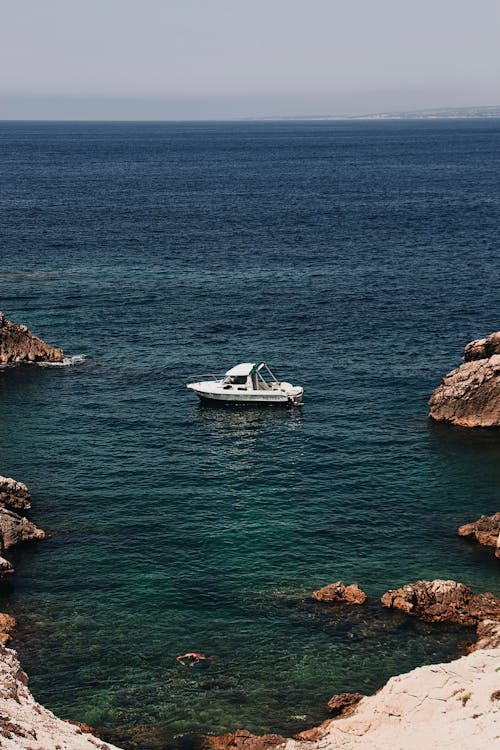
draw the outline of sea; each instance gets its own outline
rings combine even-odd
[[[66,366],[21,366],[0,371],[0,473],[27,483],[34,494],[30,517],[48,533],[43,542],[20,545],[11,553],[17,574],[0,588],[0,610],[14,614],[20,623],[14,642],[36,699],[64,718],[86,722],[124,748],[153,749],[194,746],[202,735],[242,729],[291,735],[327,718],[326,704],[331,695],[346,691],[372,693],[394,674],[455,657],[472,632],[449,625],[429,625],[380,608],[382,593],[417,579],[453,579],[500,595],[498,564],[491,551],[458,538],[457,526],[499,510],[500,434],[494,430],[468,430],[429,421],[427,400],[443,375],[459,365],[464,344],[499,329],[500,119],[407,121],[125,122],[0,122],[0,310],[66,352]],[[206,408],[185,385],[203,373],[223,372],[240,362],[265,360],[278,377],[306,389],[302,408]],[[334,581],[356,582],[368,595],[367,605],[346,607],[315,604],[310,592]],[[188,650],[212,657],[193,669],[175,660]]]

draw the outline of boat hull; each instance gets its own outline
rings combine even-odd
[[[191,384],[187,387],[196,394],[203,403],[208,403],[212,405],[239,406],[270,406],[277,407],[298,406],[302,403],[303,389],[297,388],[292,392],[265,391],[265,392],[252,390],[248,391],[236,391],[228,389],[220,389],[213,386],[205,387],[201,384]]]
[[[301,405],[301,401],[297,402],[288,399],[282,400],[272,400],[274,401],[258,399],[227,399],[229,398],[211,396],[197,393],[201,404],[208,406],[247,407],[260,407],[284,408]]]

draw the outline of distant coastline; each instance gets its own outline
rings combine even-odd
[[[441,107],[412,110],[394,110],[356,114],[347,112],[340,114],[323,113],[309,114],[227,114],[200,116],[188,110],[182,115],[175,115],[164,108],[161,100],[150,100],[151,108],[147,116],[134,116],[129,106],[133,100],[110,98],[106,101],[109,106],[100,110],[100,115],[94,114],[90,116],[95,99],[82,97],[73,99],[53,97],[48,101],[53,105],[51,116],[33,114],[39,110],[32,108],[30,97],[19,97],[13,102],[4,95],[0,94],[0,123],[23,122],[66,122],[113,123],[124,122],[128,123],[165,122],[176,123],[185,122],[295,122],[336,121],[380,121],[461,120],[500,119],[500,105],[452,107]],[[98,99],[98,104],[103,105],[104,99]],[[40,104],[41,100],[36,100],[34,104]]]
[[[307,121],[354,121],[377,120],[411,120],[474,119],[493,119],[500,118],[500,105],[493,106],[444,108],[437,108],[418,110],[394,111],[356,115],[352,114],[332,115],[293,116],[271,117],[256,117],[255,120],[275,121],[280,120]]]

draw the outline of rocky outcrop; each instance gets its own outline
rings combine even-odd
[[[0,613],[0,643],[4,645],[11,639],[17,624],[15,618],[8,614]]]
[[[500,427],[500,330],[487,338],[470,342],[465,348],[462,365],[445,376],[440,385],[433,393],[429,401],[430,409],[429,416],[438,421],[444,421],[466,427]]]
[[[342,581],[338,581],[313,592],[311,596],[317,601],[330,603],[341,602],[348,604],[363,604],[366,600],[366,594],[360,589],[356,583],[346,586]]]
[[[26,518],[4,508],[0,508],[0,520],[1,552],[8,549],[16,544],[20,542],[36,540],[45,538],[45,532],[37,527]]]
[[[409,584],[399,589],[387,591],[381,598],[382,605],[388,608],[394,608],[429,622],[451,621],[466,626],[473,626],[485,619],[500,620],[500,599],[490,593],[474,595],[472,589],[462,583],[446,580],[423,581]]]
[[[332,697],[327,704],[327,708],[330,714],[334,716],[341,716],[349,715],[363,698],[364,696],[359,693],[342,693]]]
[[[467,362],[490,358],[493,356],[500,354],[500,330],[483,339],[474,340],[465,346],[463,358],[464,362]]]
[[[463,537],[474,540],[481,545],[494,547],[496,557],[500,559],[500,512],[490,516],[481,516],[477,521],[463,525],[458,528],[458,534]]]
[[[37,540],[45,538],[45,532],[37,527],[31,521],[17,513],[12,509],[27,509],[31,507],[30,499],[31,495],[26,485],[13,479],[1,476],[0,481],[0,556],[0,580],[7,575],[12,574],[14,570],[10,562],[3,557],[4,552],[19,542]]]
[[[35,701],[27,686],[27,676],[21,669],[16,652],[0,644],[0,747],[4,750],[59,750],[119,750],[114,746],[106,743],[94,736],[84,732],[77,726],[59,719]]]
[[[238,730],[235,732],[217,736],[208,736],[207,742],[211,750],[270,750],[275,747],[282,745],[287,741],[284,737],[274,734],[269,734],[257,736],[245,730]]]
[[[499,688],[500,649],[477,650],[453,662],[423,667],[393,678],[375,695],[363,698],[352,715],[331,720],[322,730],[319,741],[307,743],[309,750],[393,750],[428,750],[432,748],[454,748],[458,750],[483,750],[487,747],[495,747],[498,740],[500,712],[500,701],[492,698]],[[304,750],[304,743],[291,740],[286,744],[286,750]]]
[[[25,509],[29,509],[31,505],[30,501],[31,495],[26,485],[11,478],[0,476],[0,507],[6,507],[12,510]]]
[[[483,649],[500,648],[500,622],[493,620],[482,620],[477,627],[477,641],[470,647],[469,651],[473,651]]]
[[[13,573],[14,569],[11,563],[5,558],[0,556],[0,580],[2,580],[5,576]]]
[[[13,323],[6,319],[5,315],[0,311],[0,366],[3,366],[20,362],[36,362],[40,361],[53,362],[62,362],[63,358],[63,350],[47,344],[29,330],[26,326]]]

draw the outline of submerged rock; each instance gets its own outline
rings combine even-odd
[[[6,507],[13,510],[22,509],[29,509],[31,505],[30,501],[31,495],[26,485],[11,478],[0,476],[0,507]]]
[[[464,584],[449,580],[439,580],[429,581],[421,580],[407,585],[399,589],[387,591],[381,598],[382,605],[388,608],[394,608],[429,622],[451,621],[467,626],[475,625],[485,619],[500,620],[500,599],[490,593],[474,595],[472,590]]]
[[[211,750],[268,750],[283,744],[287,741],[284,737],[274,734],[269,734],[257,736],[245,730],[238,730],[235,732],[217,736],[211,736],[207,738],[208,743]]]
[[[360,589],[356,583],[346,586],[342,581],[338,581],[313,592],[311,596],[317,601],[324,602],[342,602],[348,604],[363,604],[366,600],[366,594]]]
[[[500,512],[490,516],[481,516],[477,521],[463,525],[458,528],[458,534],[463,537],[472,539],[476,541],[481,545],[494,547],[496,557],[500,558]]]
[[[429,416],[438,421],[445,421],[465,427],[500,427],[500,331],[492,334],[487,338],[470,342],[465,348],[462,365],[445,376],[441,384],[433,393],[429,401],[430,409]]]
[[[52,346],[46,343],[28,329],[26,326],[13,323],[6,318],[4,314],[0,311],[0,366],[22,362],[36,362],[40,361],[53,362],[62,362],[63,358],[63,350]]]

